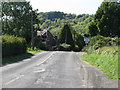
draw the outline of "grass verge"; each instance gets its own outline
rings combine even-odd
[[[114,79],[120,79],[120,75],[118,71],[120,70],[120,67],[119,69],[118,64],[120,61],[117,60],[119,60],[118,57],[119,51],[117,46],[113,46],[115,47],[104,47],[97,50],[90,54],[87,54],[82,57],[82,59],[88,62],[92,65],[96,66],[97,67],[106,73],[109,78]]]
[[[31,57],[32,56],[36,53],[44,51],[45,50],[29,50],[24,54],[18,55],[10,57],[4,58],[2,58],[2,65],[10,64],[13,63],[18,62]]]
[[[28,53],[33,54],[40,52],[43,52],[45,50],[27,50]]]

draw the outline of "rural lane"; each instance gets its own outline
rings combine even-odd
[[[84,53],[85,52],[67,52],[59,51],[49,52],[45,51],[47,52],[41,52],[36,54],[30,58],[24,60],[16,63],[6,65],[2,67],[0,67],[1,70],[2,68],[2,74],[0,77],[1,79],[2,77],[2,88],[117,88],[118,86],[118,81],[116,80],[108,79],[110,78],[106,77],[106,74],[101,71],[97,68],[82,60],[81,57]]]

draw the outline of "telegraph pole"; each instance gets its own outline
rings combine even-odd
[[[67,43],[67,28],[66,30],[66,34],[65,43]]]
[[[75,34],[75,28],[74,31],[74,43],[75,41],[75,36],[76,32]]]
[[[32,34],[31,38],[31,42],[32,50],[34,50],[33,41],[33,18],[32,9],[31,11],[31,36]]]

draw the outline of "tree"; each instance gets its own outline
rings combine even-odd
[[[91,34],[91,36],[95,36],[100,32],[98,30],[95,22],[90,22],[88,26],[88,32],[86,32]]]
[[[29,2],[3,2],[2,5],[2,30],[3,32],[1,33],[6,34],[13,35],[23,37],[26,39],[26,40],[28,44],[31,40],[32,32],[31,33],[33,26],[33,24],[38,22],[37,17],[37,10],[35,10],[33,11],[31,6],[30,6]],[[34,23],[31,23],[32,22]]]
[[[52,33],[55,34],[55,32],[59,32],[57,30],[61,31],[57,28],[63,29],[61,28],[67,23],[68,23],[73,27],[74,27],[75,30],[82,33],[85,33],[87,29],[87,24],[92,21],[93,17],[93,15],[83,14],[82,14],[80,18],[78,14],[78,16],[73,14],[66,14],[62,12],[49,12],[45,13],[41,12],[41,14],[40,12],[38,16],[39,20],[40,27],[41,29],[48,28],[49,28]]]
[[[120,4],[117,2],[102,2],[101,6],[99,7],[94,17],[94,23],[96,23],[96,25],[90,24],[92,25],[88,27],[93,27],[95,28],[94,31],[97,32],[101,35],[104,36],[109,36],[113,37],[116,36],[120,36],[119,32],[120,34]],[[95,30],[96,28],[96,31]]]
[[[76,45],[78,45],[79,49],[79,51],[81,51],[85,45],[84,38],[80,33],[76,33]]]
[[[64,26],[61,31],[60,40],[61,45],[63,43],[65,43],[71,45],[72,51],[74,49],[75,45],[74,46],[74,41],[72,36],[71,29],[69,24],[68,24],[64,25]]]

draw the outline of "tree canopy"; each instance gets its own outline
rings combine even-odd
[[[35,10],[33,11],[31,6],[30,6],[29,2],[2,2],[2,33],[5,34],[13,35],[23,37],[28,41],[26,42],[30,42],[31,40],[31,35],[32,27],[34,23],[38,23],[37,20],[37,11]],[[33,23],[30,22],[32,21]]]
[[[62,31],[60,31],[64,25],[68,23],[77,31],[83,33],[85,33],[87,29],[87,24],[92,21],[93,15],[85,14],[76,15],[74,14],[69,14],[61,12],[56,12],[56,11],[54,12],[45,12],[47,13],[40,12],[38,16],[39,20],[39,28],[42,29],[46,28],[50,29],[51,33],[55,35],[61,34],[59,33]]]
[[[60,41],[61,44],[64,43],[71,45],[71,48],[74,48],[75,44],[74,46],[74,42],[73,37],[71,31],[72,30],[69,24],[65,24],[67,25],[64,25],[63,29],[61,30]]]
[[[116,2],[102,2],[101,6],[100,6],[96,12],[95,16],[94,14],[94,19],[92,23],[88,26],[89,32],[92,34],[96,34],[94,35],[100,34],[100,35],[108,37],[108,36],[112,37],[116,36],[120,36],[119,32],[120,34],[120,3]]]

